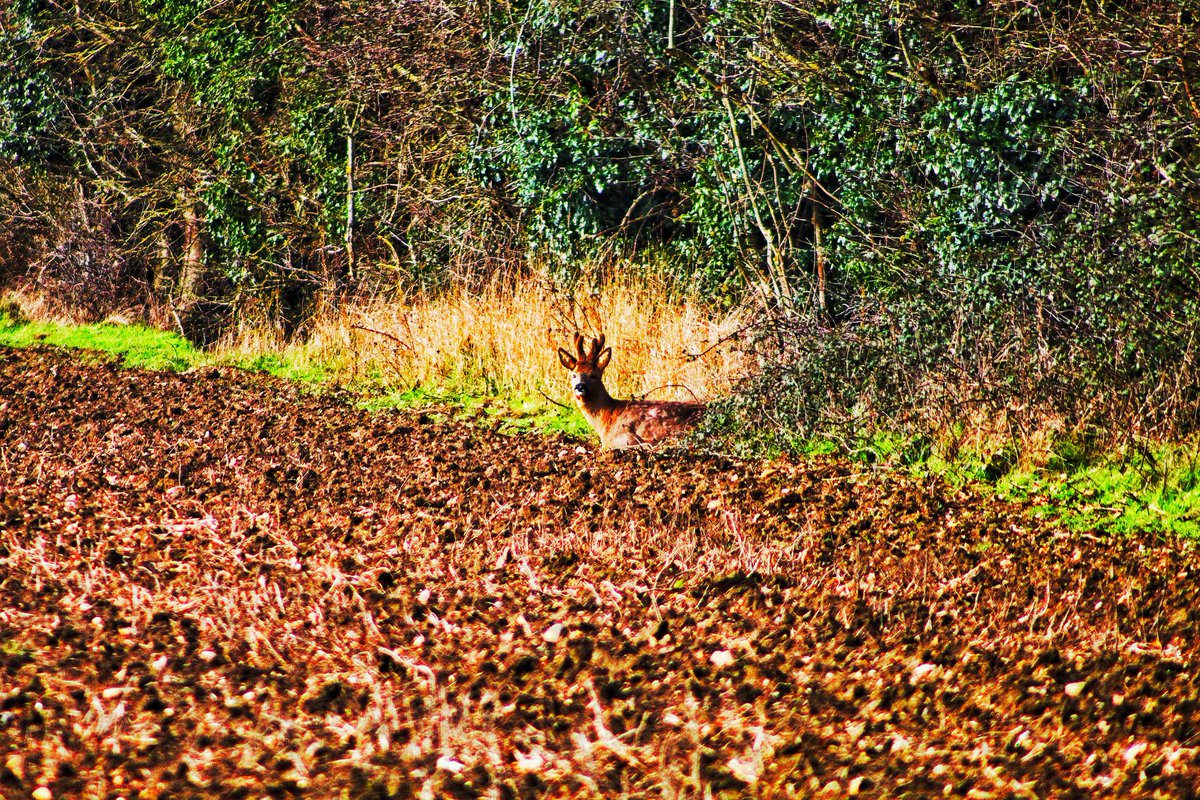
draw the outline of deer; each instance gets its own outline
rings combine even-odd
[[[576,333],[574,337],[575,353],[559,347],[557,352],[561,364],[570,371],[570,384],[576,404],[591,427],[599,435],[603,449],[618,450],[633,448],[649,449],[665,442],[679,438],[695,427],[705,411],[705,404],[697,402],[622,400],[613,398],[603,384],[602,377],[612,355],[612,347],[606,347],[604,334],[592,339],[586,353],[584,335]]]

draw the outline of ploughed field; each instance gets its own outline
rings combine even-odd
[[[1198,559],[1188,544],[1143,536],[1117,540],[1063,532],[986,496],[834,461],[740,462],[698,455],[606,455],[567,439],[514,435],[432,414],[360,411],[338,396],[313,397],[272,379],[237,372],[147,373],[56,350],[0,350],[0,794],[5,797],[504,797],[994,797],[1191,796],[1200,778],[1200,680],[1197,676]]]

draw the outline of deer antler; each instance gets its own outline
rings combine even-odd
[[[597,340],[597,338],[593,338],[591,343],[590,354],[588,357],[589,362],[595,363],[604,346],[604,336],[602,333]]]
[[[584,351],[584,338],[581,333],[575,332],[574,337],[575,345],[577,353],[577,362],[582,363],[586,358]]]

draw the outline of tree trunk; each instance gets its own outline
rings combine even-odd
[[[180,305],[185,307],[198,299],[202,290],[204,259],[200,215],[197,210],[197,200],[184,194],[181,199],[183,238],[183,249],[181,266],[177,288],[177,299]]]

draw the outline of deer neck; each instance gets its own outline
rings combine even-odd
[[[576,402],[581,412],[594,429],[601,432],[606,430],[612,418],[626,406],[629,402],[614,399],[602,384],[598,384],[590,397],[586,400],[576,397]]]

